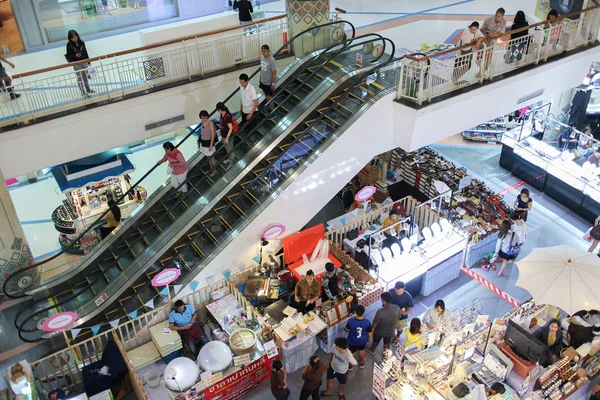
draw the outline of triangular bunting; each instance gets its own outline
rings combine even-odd
[[[173,285],[174,289],[175,295],[180,292],[183,287],[183,285]]]
[[[196,291],[197,288],[199,284],[199,282],[193,281],[190,283],[190,287],[192,291]]]
[[[255,263],[259,263],[260,259],[260,255],[258,255],[253,258],[252,259]]]
[[[212,287],[213,282],[214,284],[215,278],[213,276],[209,276],[205,278],[208,284],[208,285]]]
[[[110,321],[110,324],[114,330],[115,329],[118,327],[119,321],[121,319],[118,319]]]
[[[229,279],[231,275],[231,271],[229,270],[225,270],[227,271],[223,271],[223,276],[224,276],[226,280],[230,280]]]
[[[241,272],[242,272],[246,269],[246,265],[245,264],[241,264],[243,265],[238,266],[238,270]]]
[[[137,317],[138,311],[136,310],[132,312],[127,315],[133,320],[135,320]]]
[[[169,296],[169,290],[168,286],[165,286],[159,293],[164,296]]]
[[[343,226],[346,222],[346,217],[342,217],[340,220],[340,222]]]
[[[94,336],[97,335],[101,327],[101,325],[98,325],[91,327],[91,329],[93,333]]]
[[[79,333],[80,333],[81,329],[71,329],[72,339],[75,340],[75,339]]]
[[[352,211],[352,215],[356,217],[357,215],[358,217],[358,213],[359,209],[357,208]]]
[[[151,309],[154,309],[154,299],[150,299],[149,301],[145,303],[145,306]]]

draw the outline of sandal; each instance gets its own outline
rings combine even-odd
[[[341,394],[343,395],[339,395],[339,399],[341,400],[345,400],[345,395]]]
[[[497,269],[498,268],[494,265],[491,266],[491,267],[493,271],[496,271]]]
[[[333,395],[331,394],[326,394],[326,391],[320,391],[320,397],[329,397]]]

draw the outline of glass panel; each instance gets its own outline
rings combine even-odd
[[[66,41],[68,30],[76,30],[84,39],[88,35],[114,30],[151,22],[166,20],[178,16],[177,0],[39,0],[40,18],[49,42],[55,42]]]

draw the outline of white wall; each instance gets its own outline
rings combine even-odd
[[[248,68],[192,83],[168,89],[88,110],[52,120],[24,127],[0,134],[0,170],[5,177],[14,177],[81,158],[123,145],[127,145],[154,136],[174,131],[198,122],[198,114],[201,109],[213,110],[216,103],[230,95],[239,85],[238,76],[243,72],[250,73],[255,71],[256,66]],[[173,117],[185,113],[185,120],[148,131],[143,130],[145,125]],[[290,57],[277,62],[281,69],[290,62]]]

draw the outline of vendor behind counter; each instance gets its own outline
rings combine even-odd
[[[322,280],[323,293],[322,298],[323,301],[333,300],[341,292],[339,286],[339,281],[342,280],[344,284],[353,285],[354,281],[352,277],[344,270],[340,268],[335,268],[334,263],[328,262],[325,266],[326,271],[323,275]]]
[[[316,302],[321,296],[321,284],[315,280],[314,273],[312,270],[308,270],[305,277],[302,278],[295,287],[295,306],[300,313],[307,313],[315,308]]]

